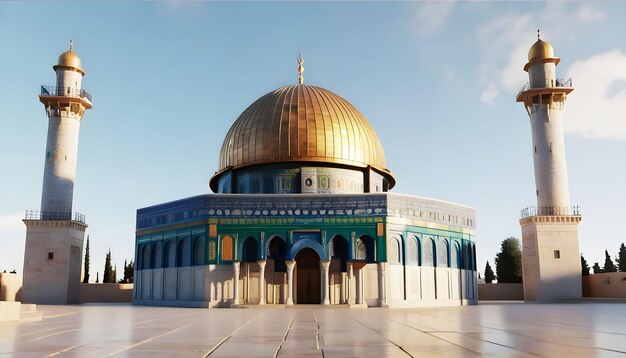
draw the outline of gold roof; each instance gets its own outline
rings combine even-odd
[[[263,96],[257,100],[244,111],[233,124],[225,137],[220,154],[218,170],[211,180],[211,188],[216,187],[217,179],[224,171],[252,165],[287,162],[305,162],[330,163],[341,166],[364,168],[369,166],[388,179],[390,188],[394,186],[396,180],[386,166],[385,156],[382,145],[375,131],[365,117],[347,101],[334,93],[319,87],[300,84],[282,87]]]
[[[528,62],[533,61],[541,59],[550,58],[554,58],[554,52],[553,48],[550,43],[547,42],[540,39],[538,39],[536,43],[530,48],[528,55]]]
[[[78,71],[83,75],[86,73],[82,70],[81,61],[77,54],[73,50],[73,41],[70,41],[70,49],[59,56],[57,65],[53,66],[55,70],[59,67],[70,68]]]

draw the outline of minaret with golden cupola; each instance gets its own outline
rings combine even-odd
[[[86,110],[93,108],[91,97],[82,87],[82,78],[85,74],[79,57],[73,50],[73,42],[70,40],[70,49],[59,56],[57,64],[52,67],[56,73],[56,86],[41,86],[40,101],[44,106],[48,119],[48,128],[40,211],[27,211],[24,221],[27,228],[24,263],[23,303],[57,304],[78,303],[84,233],[87,227],[83,215],[72,212],[73,193],[77,162],[80,123]]]
[[[523,277],[525,300],[552,301],[581,300],[581,276],[577,226],[581,219],[579,208],[570,206],[564,139],[562,111],[569,93],[573,92],[572,79],[557,79],[556,68],[560,61],[554,54],[553,48],[548,42],[541,40],[538,29],[538,39],[530,49],[528,55],[528,62],[523,69],[529,73],[529,80],[517,95],[517,102],[523,102],[530,118],[532,138],[532,149],[534,165],[537,205],[523,209],[520,221],[522,229],[523,253]]]

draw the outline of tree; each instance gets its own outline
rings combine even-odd
[[[626,272],[626,247],[624,243],[622,243],[620,247],[618,256],[617,260],[618,266],[620,272]]]
[[[593,270],[594,274],[597,274],[605,272],[603,271],[605,270],[601,269],[597,261],[595,264],[594,262]]]
[[[97,270],[96,282],[94,283],[99,283],[99,273]]]
[[[119,280],[119,283],[133,283],[134,277],[134,265],[132,259],[129,264],[125,259],[123,275],[124,273],[123,279]]]
[[[134,281],[134,263],[132,259],[127,267],[128,273],[125,272],[125,277],[127,277],[130,283],[133,283]]]
[[[590,269],[585,259],[581,253],[581,262],[582,276],[588,276],[590,273]]]
[[[117,282],[117,273],[116,275],[117,269],[117,265],[115,265],[113,269],[113,277],[112,282],[115,283]]]
[[[89,236],[88,234],[88,236],[86,246],[84,262],[84,274],[83,283],[88,283],[89,281],[90,259]]]
[[[500,283],[522,283],[522,255],[520,247],[519,240],[513,237],[509,237],[502,242],[501,246],[501,250],[496,256],[495,262],[496,266],[496,275]]]
[[[109,248],[109,251],[106,256],[105,260],[105,264],[103,278],[102,282],[105,283],[114,283],[113,276],[113,269],[111,263],[111,252]]]
[[[614,264],[607,250],[605,250],[605,255],[604,272],[617,272],[617,269]]]
[[[488,283],[492,283],[496,278],[496,277],[488,261],[487,261],[485,269],[485,282]]]

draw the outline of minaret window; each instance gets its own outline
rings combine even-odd
[[[560,259],[560,250],[554,250],[554,258],[556,259]]]

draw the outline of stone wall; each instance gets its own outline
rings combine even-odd
[[[626,298],[626,272],[615,272],[611,273],[594,274],[586,276],[583,276],[582,282],[583,288],[583,297],[602,298]]]
[[[109,283],[105,284],[87,283],[80,283],[80,303],[92,303],[99,302],[97,303],[116,302],[131,302],[132,300],[133,284],[117,284]]]
[[[484,283],[486,284],[478,284],[478,300],[524,300],[523,283],[500,283],[490,284]]]
[[[23,277],[21,274],[0,273],[0,301],[21,301],[21,296]]]

